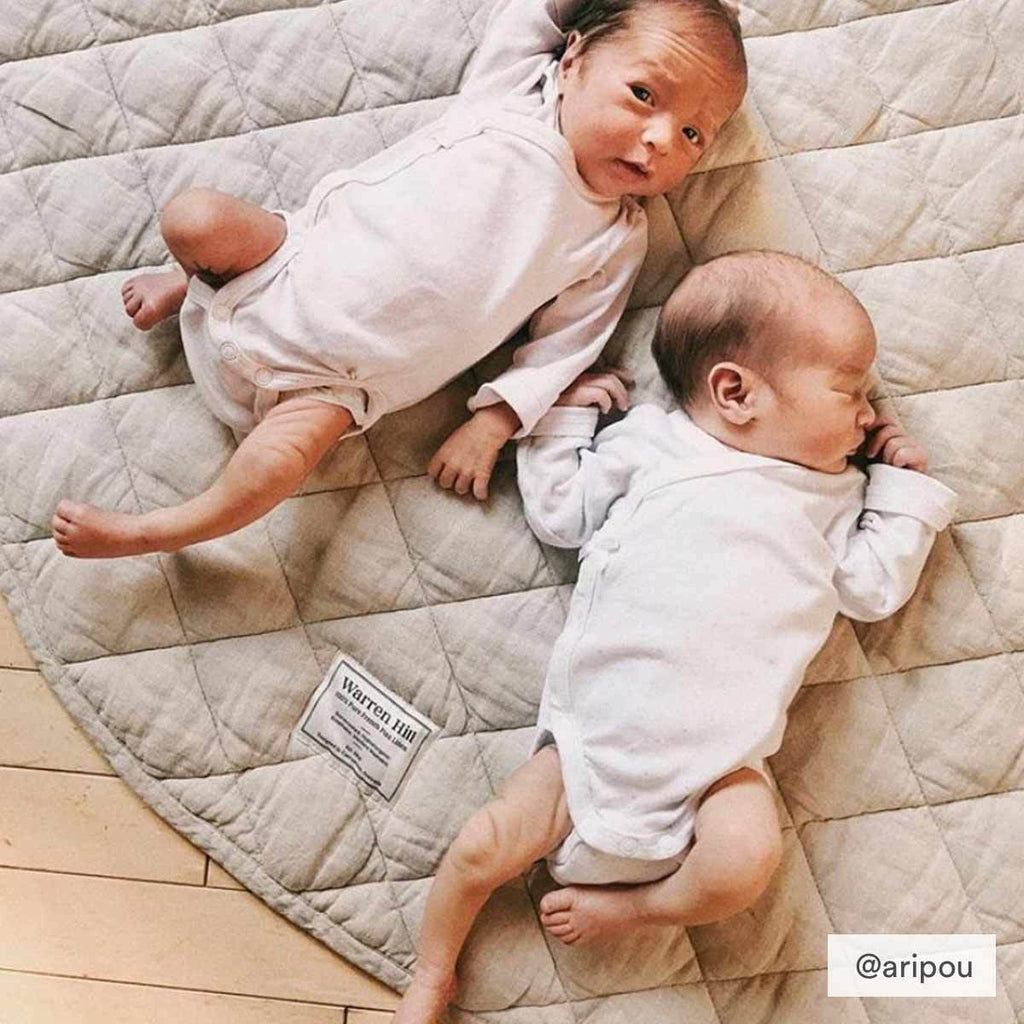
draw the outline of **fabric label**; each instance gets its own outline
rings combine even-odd
[[[438,727],[390,691],[362,666],[346,654],[338,653],[323,682],[311,697],[296,733],[305,744],[329,755],[329,763],[340,770],[350,773],[390,802],[409,773],[415,759]]]

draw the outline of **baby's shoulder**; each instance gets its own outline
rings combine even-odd
[[[664,430],[667,422],[667,412],[658,405],[651,403],[641,403],[630,407],[626,413],[607,425],[602,431],[602,435],[612,436],[656,433]]]
[[[677,407],[667,408],[655,403],[642,403],[632,408],[625,418],[630,422],[630,434],[636,441],[638,450],[642,451],[644,460],[660,473],[673,464],[689,462],[696,458],[717,458],[726,453],[725,447],[696,424],[685,411]]]
[[[674,439],[676,443],[684,443],[687,436],[699,430],[683,411],[677,408],[668,408],[653,402],[643,402],[632,407],[624,418],[630,421],[632,429],[639,433],[666,439]]]
[[[632,447],[638,451],[655,452],[674,448],[671,414],[661,407],[652,403],[643,403],[631,407],[626,414],[603,429],[599,435],[599,443],[615,442],[618,447]]]
[[[653,402],[643,402],[632,407],[626,414],[626,418],[631,420],[636,429],[650,431],[663,431],[668,428],[670,414],[668,410]]]

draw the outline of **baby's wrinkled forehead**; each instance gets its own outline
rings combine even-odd
[[[729,64],[721,60],[713,48],[702,45],[701,41],[683,36],[673,36],[670,42],[651,41],[649,36],[641,32],[636,35],[637,43],[633,61],[638,71],[662,81],[685,80],[697,75],[712,80],[720,91],[741,87],[746,81]]]
[[[650,88],[669,106],[687,111],[689,117],[699,112],[704,115],[703,130],[712,138],[741,103],[746,90],[746,66],[738,66],[722,57],[721,48],[710,45],[698,34],[689,34],[661,25],[643,22],[606,45],[619,47],[615,59],[622,73]]]
[[[665,59],[667,53],[688,57],[691,62],[715,69],[716,74],[733,82],[746,82],[746,56],[737,18],[734,12],[719,0],[583,0],[577,13],[585,48],[591,45],[631,44],[639,47],[657,70],[671,75],[673,62]]]
[[[676,48],[686,54],[692,61],[717,66],[731,77],[738,74],[746,77],[746,60],[742,41],[738,39],[723,25],[710,22],[706,19],[698,17],[684,8],[674,10],[659,8],[645,15],[638,13],[634,15],[633,25],[637,27],[648,26],[662,28],[661,39],[666,40],[670,38]],[[659,52],[656,46],[651,55],[656,60]]]

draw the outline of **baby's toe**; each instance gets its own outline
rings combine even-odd
[[[75,551],[74,546],[69,537],[54,535],[54,540],[57,547],[65,556],[71,557],[75,557]]]
[[[547,931],[555,937],[562,938],[572,935],[575,931],[574,927],[570,924],[566,923],[555,925],[546,925]]]
[[[83,506],[65,499],[60,501],[55,511],[55,519],[60,519],[69,524],[75,521],[81,514]]]
[[[571,911],[574,901],[574,894],[571,889],[559,889],[545,895],[540,902],[540,909],[543,915],[548,915]]]
[[[571,919],[571,915],[566,911],[559,911],[552,913],[542,913],[541,916],[542,923],[546,926],[560,925],[567,924]]]

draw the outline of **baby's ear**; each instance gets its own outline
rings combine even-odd
[[[569,69],[579,58],[579,50],[582,37],[578,30],[572,30],[569,34],[564,43],[562,53],[559,60],[559,72],[563,73]]]
[[[712,367],[707,376],[708,394],[712,405],[718,414],[735,426],[743,426],[753,418],[755,412],[752,400],[752,387],[754,383],[754,376],[749,369],[731,362],[721,362]]]

